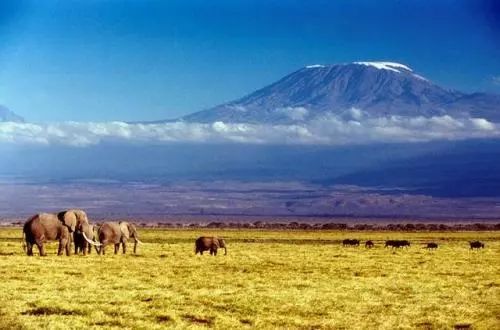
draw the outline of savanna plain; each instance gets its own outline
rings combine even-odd
[[[500,232],[382,232],[277,230],[139,229],[140,237],[144,244],[138,246],[138,254],[113,255],[111,246],[106,255],[56,256],[56,242],[47,246],[48,257],[27,257],[22,251],[21,228],[2,228],[0,232],[0,329],[61,329],[84,328],[133,329],[188,328],[212,327],[217,328],[364,329],[452,329],[456,327],[479,329],[500,329]],[[194,240],[201,235],[214,235],[226,238],[229,253],[225,255],[221,250],[215,258],[206,253],[202,256],[194,254]],[[410,248],[397,249],[383,248],[385,239],[409,239],[412,244]],[[346,238],[362,239],[361,247],[343,247],[340,241]],[[472,240],[480,240],[486,244],[485,250],[471,251],[468,242]],[[433,241],[441,245],[434,252],[424,249],[424,243]],[[363,244],[366,239],[374,240],[375,247],[367,250]]]

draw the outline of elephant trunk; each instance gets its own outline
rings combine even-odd
[[[101,246],[101,243],[99,243],[92,241],[89,239],[87,237],[85,233],[86,232],[82,232],[82,234],[85,240],[90,244],[96,246]]]

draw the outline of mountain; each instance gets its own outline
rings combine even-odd
[[[11,111],[7,108],[1,105],[0,106],[0,122],[24,122],[24,119],[20,116]]]
[[[500,95],[495,95],[480,93],[469,94],[441,87],[419,75],[406,65],[392,62],[354,62],[354,63],[330,65],[311,65],[294,72],[278,81],[237,100],[182,117],[183,121],[204,123],[217,121],[232,122],[286,124],[310,120],[327,115],[341,116],[352,108],[361,110],[366,114],[377,117],[390,115],[407,116],[436,116],[449,115],[455,117],[471,116],[484,118],[496,122],[500,122]]]

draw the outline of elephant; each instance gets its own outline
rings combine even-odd
[[[200,253],[201,256],[205,250],[206,251],[209,250],[211,255],[217,255],[217,252],[218,248],[224,248],[225,252],[225,255],[227,255],[227,250],[226,246],[225,241],[223,238],[213,237],[206,237],[202,236],[195,240],[195,254]]]
[[[62,255],[64,250],[68,256],[70,255],[71,235],[81,223],[88,223],[88,219],[84,211],[73,209],[54,214],[46,213],[39,213],[29,218],[23,226],[23,234],[25,239],[27,255],[32,256],[33,254],[33,245],[37,245],[40,256],[46,256],[44,244],[46,241],[55,240],[59,240],[58,255]]]
[[[75,254],[79,254],[81,251],[85,256],[88,252],[90,254],[92,249],[92,245],[96,246],[96,250],[100,244],[93,241],[97,235],[95,233],[95,226],[87,223],[81,223],[76,229],[73,235],[73,240],[75,247]]]
[[[134,238],[134,247],[133,252],[136,253],[137,249],[137,243],[143,243],[139,240],[137,230],[135,225],[127,222],[104,222],[100,227],[98,231],[98,237],[100,244],[99,254],[105,254],[105,250],[106,246],[110,244],[114,244],[114,253],[117,254],[121,243],[122,245],[123,254],[127,253],[126,252],[127,244],[127,239]]]

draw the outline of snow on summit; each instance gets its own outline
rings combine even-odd
[[[401,71],[397,69],[401,69],[412,72],[413,70],[407,66],[406,65],[394,62],[354,62],[354,64],[356,64],[370,66],[374,67],[378,69],[383,69],[397,72],[401,72]]]

